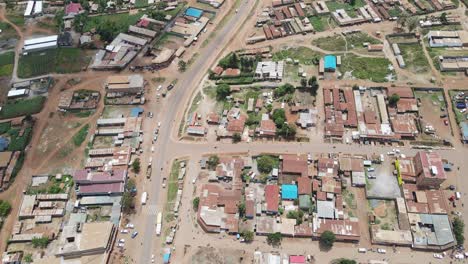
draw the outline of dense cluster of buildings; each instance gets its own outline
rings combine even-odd
[[[326,230],[332,231],[339,241],[352,242],[359,242],[362,229],[368,229],[360,223],[354,210],[357,203],[367,203],[367,201],[355,201],[352,188],[365,188],[369,177],[383,177],[378,174],[374,176],[370,176],[374,170],[372,166],[378,166],[383,161],[378,158],[345,154],[332,154],[313,156],[302,154],[284,154],[278,156],[278,164],[268,173],[261,173],[255,169],[259,158],[253,159],[249,157],[221,157],[215,169],[208,171],[208,182],[203,184],[200,193],[200,200],[197,216],[198,222],[205,232],[237,234],[242,230],[250,230],[259,235],[266,235],[280,232],[284,236],[317,239]],[[377,244],[411,246],[415,248],[444,250],[454,245],[455,241],[448,215],[449,211],[445,191],[441,189],[441,185],[447,178],[444,169],[444,163],[439,154],[432,152],[419,152],[413,157],[395,157],[394,161],[397,173],[394,177],[400,181],[396,198],[387,198],[395,204],[397,215],[397,226],[388,228],[383,228],[375,223],[373,212],[369,211],[370,226],[372,241]],[[238,211],[242,203],[245,211]],[[297,216],[300,210],[303,216]]]
[[[402,139],[414,139],[420,132],[418,129],[418,104],[411,88],[407,87],[369,88],[363,87],[341,87],[333,86],[323,88],[324,95],[325,115],[325,136],[341,138],[345,136],[346,129],[352,129],[351,135],[346,135],[356,141],[398,141]],[[398,102],[394,105],[389,105],[388,98],[394,94],[400,96]]]

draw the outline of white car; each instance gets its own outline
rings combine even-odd
[[[443,257],[441,254],[435,253],[434,252],[433,257],[437,259],[442,259]]]
[[[124,248],[124,245],[126,244],[122,243],[118,243],[117,247],[118,246],[120,248]]]
[[[157,89],[158,91],[162,89],[162,85],[159,85]]]
[[[135,228],[134,224],[130,223],[129,222],[126,226],[126,228],[133,229]]]
[[[125,243],[125,238],[124,240],[123,238],[118,241],[120,243]]]
[[[158,122],[158,128],[162,127],[161,126],[161,122]]]
[[[379,248],[378,247],[377,252],[381,254],[385,254],[386,252],[386,250],[381,248]]]
[[[121,232],[123,234],[128,234],[129,232],[129,230],[127,229],[122,229]]]

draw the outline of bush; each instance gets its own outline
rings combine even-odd
[[[7,201],[0,200],[0,216],[3,217],[7,217],[11,210],[11,204]]]
[[[396,105],[400,99],[400,96],[397,94],[393,94],[389,97],[388,101],[389,99],[389,105],[393,106],[397,106]]]
[[[198,211],[198,210],[200,199],[199,197],[195,197],[192,202],[193,207],[194,211]]]
[[[11,129],[11,130],[7,132],[10,134],[11,138],[10,145],[9,143],[8,150],[11,151],[20,151],[24,150],[29,143],[32,135],[32,129],[33,128],[29,127],[27,128],[26,128],[22,136],[21,137],[17,136],[19,135],[19,130],[17,129]]]
[[[234,132],[232,139],[233,143],[237,143],[241,141],[242,139],[242,138],[240,134],[236,132],[235,134]]]
[[[221,85],[217,85],[216,90],[216,97],[218,101],[224,101],[228,95],[229,97],[230,93],[231,95],[230,86],[226,84],[219,84]]]
[[[279,97],[283,96],[287,94],[292,94],[294,92],[295,88],[294,86],[288,83],[285,84],[280,86],[274,90],[274,95],[275,97]]]
[[[7,122],[0,123],[0,134],[3,134],[9,131],[11,127],[11,122],[9,121]]]
[[[137,158],[133,161],[132,166],[132,168],[135,173],[139,173],[141,168],[140,160],[141,159]]]
[[[46,248],[49,242],[49,239],[46,237],[43,237],[39,238],[33,238],[31,242],[34,248]]]
[[[213,169],[212,170],[216,168],[216,167],[219,163],[219,157],[216,155],[211,155],[208,160],[207,163],[209,169]]]
[[[462,219],[458,217],[455,217],[453,220],[453,231],[455,235],[456,240],[458,245],[463,245],[464,243],[465,238],[464,237],[464,223]]]
[[[277,168],[278,166],[278,161],[276,157],[271,156],[267,155],[263,155],[257,159],[257,164],[258,170],[262,173],[269,173],[271,172],[273,168]]]
[[[281,244],[282,236],[283,235],[279,232],[275,232],[277,233],[269,234],[267,237],[267,243],[274,246],[277,246]]]
[[[245,242],[248,243],[253,241],[254,237],[254,232],[246,230],[241,233],[242,238],[243,237]]]
[[[321,234],[320,239],[319,241],[321,246],[328,248],[331,248],[336,240],[336,236],[335,235],[332,231],[326,230]]]
[[[236,53],[230,53],[225,57],[220,60],[218,65],[223,68],[225,69],[230,68],[239,68],[240,61]]]
[[[338,259],[335,260],[331,262],[334,264],[356,264],[358,263],[354,260],[342,258]]]

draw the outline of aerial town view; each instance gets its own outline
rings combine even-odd
[[[0,0],[0,244],[1,264],[121,264],[162,263],[187,264],[411,264],[468,263],[468,231],[463,222],[468,219],[468,51],[468,0],[13,0]]]

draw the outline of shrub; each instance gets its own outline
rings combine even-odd
[[[453,221],[453,229],[455,236],[458,245],[463,245],[464,243],[465,238],[464,237],[464,223],[462,219],[458,217],[455,217]]]
[[[331,248],[336,240],[336,236],[335,235],[332,231],[326,230],[321,234],[320,239],[319,241],[322,246],[327,248]]]
[[[278,246],[280,243],[281,245],[282,235],[280,232],[276,232],[276,233],[269,234],[267,237],[267,243],[274,246]]]
[[[194,211],[198,211],[198,210],[200,199],[199,197],[195,197],[192,202],[193,207]]]
[[[277,166],[278,162],[276,158],[272,156],[266,155],[264,155],[257,159],[257,164],[258,170],[262,173],[270,173],[274,167],[275,168]]]

